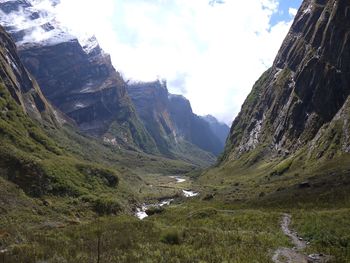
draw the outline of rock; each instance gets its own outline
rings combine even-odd
[[[112,65],[110,56],[103,51],[94,37],[84,40],[79,40],[60,27],[56,22],[53,15],[48,11],[37,10],[32,6],[30,1],[1,1],[0,10],[7,11],[9,2],[11,3],[11,10],[22,9],[32,20],[30,25],[33,27],[29,33],[37,28],[44,29],[48,34],[43,34],[43,40],[39,41],[34,39],[24,38],[23,29],[10,25],[15,21],[6,21],[10,33],[19,47],[19,54],[28,71],[36,78],[45,96],[49,99],[51,103],[73,120],[84,133],[104,139],[113,145],[125,148],[138,148],[148,153],[158,153],[157,147],[138,117],[127,93],[125,81]],[[42,28],[42,18],[47,20],[47,26]],[[29,16],[31,14],[39,13],[39,16]],[[0,23],[7,17],[1,16]],[[46,106],[41,102],[42,107]]]
[[[259,195],[259,197],[264,197],[266,194],[263,192],[262,191]]]
[[[50,201],[46,200],[42,200],[42,204],[45,206],[51,206],[52,205]]]
[[[152,216],[153,215],[162,213],[164,210],[164,208],[160,206],[156,206],[152,207],[146,208],[148,209],[144,212],[149,216]]]
[[[205,195],[202,199],[204,201],[208,201],[213,199],[215,195],[213,194],[209,194]]]
[[[319,263],[331,262],[329,261],[333,258],[331,256],[325,255],[321,253],[317,254],[310,254],[308,257],[309,262],[313,263],[314,262],[321,262]]]
[[[298,185],[298,186],[300,189],[309,188],[311,187],[311,184],[310,183],[306,181],[307,182],[303,182]]]
[[[343,10],[350,10],[350,2],[345,0],[328,0],[316,5],[310,0],[305,0],[295,18],[294,22],[277,55],[272,67],[264,73],[256,83],[243,105],[241,111],[233,122],[225,150],[221,162],[236,160],[243,156],[255,156],[254,160],[249,160],[250,164],[263,159],[288,158],[306,145],[308,149],[308,158],[320,158],[324,157],[333,158],[335,149],[345,153],[349,150],[350,143],[349,128],[350,90],[350,63],[349,40],[350,26],[349,13]],[[327,138],[340,138],[336,141]]]
[[[210,127],[213,132],[223,145],[225,145],[227,137],[229,133],[230,129],[226,124],[218,121],[214,116],[210,115],[207,115],[201,118],[208,122]]]
[[[160,80],[152,82],[141,82],[128,85],[128,92],[145,126],[156,142],[157,146],[163,154],[168,155],[177,150],[183,139],[205,151],[217,155],[221,153],[224,147],[224,143],[219,139],[211,127],[207,119],[200,117],[193,113],[190,102],[184,96],[169,94],[166,82]]]
[[[4,254],[8,252],[8,249],[2,249],[1,251],[0,249],[0,254]]]

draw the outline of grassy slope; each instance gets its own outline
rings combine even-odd
[[[51,259],[47,262],[78,262],[97,261],[97,245],[99,237],[101,241],[100,262],[270,262],[270,255],[275,247],[287,245],[288,241],[278,230],[279,213],[272,213],[261,211],[238,211],[232,214],[213,208],[202,209],[200,204],[195,202],[184,205],[179,205],[167,210],[163,215],[155,216],[143,221],[124,216],[116,218],[101,218],[92,223],[75,226],[69,226],[63,229],[44,229],[39,233],[27,233],[27,243],[14,246],[14,253],[8,257],[9,262],[21,262],[25,259],[30,261]],[[52,251],[52,247],[58,248]]]
[[[152,198],[174,192],[160,192],[155,196],[144,183],[157,181],[158,173],[171,174],[182,173],[192,168],[179,162],[166,160],[134,152],[121,151],[80,135],[68,128],[58,131],[53,129],[48,132],[49,136],[37,124],[26,117],[17,105],[12,102],[3,88],[1,97],[2,113],[4,108],[11,109],[6,114],[9,118],[1,117],[1,162],[8,162],[2,166],[0,182],[1,198],[0,242],[2,248],[8,248],[11,252],[6,254],[6,262],[34,262],[40,260],[51,262],[84,262],[97,257],[96,243],[101,234],[101,262],[270,262],[271,255],[277,247],[290,245],[279,229],[279,222],[282,211],[293,213],[293,226],[312,242],[308,252],[322,252],[335,255],[337,262],[347,262],[349,258],[349,232],[345,226],[349,223],[348,196],[348,157],[343,156],[322,166],[317,162],[311,162],[303,167],[303,153],[291,160],[283,161],[254,163],[254,153],[228,166],[213,169],[198,179],[193,187],[200,190],[202,197],[214,192],[215,196],[211,201],[195,200],[167,208],[164,213],[141,222],[134,218],[126,216],[96,218],[95,211],[101,214],[117,212],[135,198]],[[12,160],[16,169],[23,166],[26,176],[23,186],[29,186],[27,194],[16,185],[5,179],[14,172],[8,173]],[[118,185],[110,186],[105,174],[113,174],[119,178]],[[42,178],[52,180],[49,188],[35,177],[39,172],[44,173]],[[308,181],[312,187],[299,189],[299,183]],[[33,199],[27,195],[41,195]],[[142,178],[146,172],[150,175]],[[331,223],[335,217],[337,223]]]

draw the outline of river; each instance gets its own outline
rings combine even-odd
[[[135,216],[142,220],[147,217],[148,217],[147,212],[148,209],[150,208],[167,206],[171,204],[174,200],[175,199],[167,199],[151,204],[144,204],[140,207],[136,208]],[[200,194],[197,192],[195,192],[191,190],[182,190],[182,193],[184,197],[189,198],[198,196]],[[169,177],[176,180],[176,183],[182,183],[186,181],[186,179],[179,176],[171,176]]]

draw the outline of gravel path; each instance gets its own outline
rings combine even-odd
[[[326,255],[320,254],[313,254],[308,256],[300,252],[305,249],[308,244],[301,238],[298,235],[295,231],[291,231],[289,227],[291,223],[291,215],[287,214],[283,214],[281,224],[281,228],[284,234],[290,238],[294,246],[293,248],[280,248],[276,250],[272,258],[274,263],[323,263],[330,262],[331,257]]]

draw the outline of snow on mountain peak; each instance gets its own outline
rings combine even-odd
[[[55,45],[61,43],[78,39],[85,52],[89,53],[95,50],[100,50],[99,45],[95,37],[88,36],[79,38],[71,34],[68,28],[62,26],[56,18],[55,6],[59,4],[59,0],[0,0],[0,23],[15,39],[18,46],[33,45]]]

